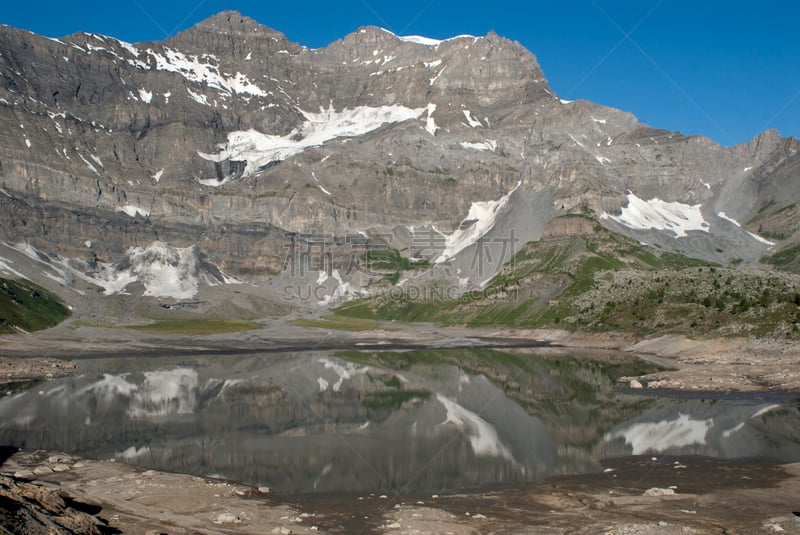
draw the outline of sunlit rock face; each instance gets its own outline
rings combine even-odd
[[[527,241],[539,239],[548,222],[564,213],[591,213],[606,227],[649,244],[726,264],[732,257],[745,264],[764,255],[772,245],[758,232],[767,231],[792,239],[800,220],[784,209],[800,197],[798,142],[769,131],[742,145],[724,148],[707,139],[654,129],[638,122],[631,114],[584,101],[564,102],[551,89],[532,52],[494,33],[441,40],[398,36],[377,27],[362,28],[323,49],[310,50],[235,12],[224,12],[164,42],[128,44],[111,37],[80,33],[54,40],[9,27],[0,28],[0,239],[9,245],[24,243],[47,255],[62,259],[95,281],[121,274],[131,256],[160,244],[180,252],[191,247],[205,268],[185,270],[167,292],[140,273],[128,273],[139,285],[114,285],[115,291],[164,299],[195,299],[198,291],[233,278],[261,285],[287,271],[287,233],[308,249],[324,236],[339,245],[325,250],[340,276],[339,295],[357,295],[372,279],[353,276],[347,266],[355,236],[450,267],[447,275],[462,289],[482,285]],[[493,246],[490,263],[475,266],[476,247]],[[330,302],[336,290],[330,288],[315,301]],[[116,266],[98,279],[97,265]],[[234,291],[255,294],[254,285],[243,285]],[[36,270],[26,268],[28,277],[43,278]],[[94,285],[107,294],[109,285]]]

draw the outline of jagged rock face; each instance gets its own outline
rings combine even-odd
[[[0,178],[4,190],[2,240],[12,243],[24,241],[67,257],[116,261],[130,248],[161,241],[183,248],[198,244],[209,261],[234,275],[276,274],[285,254],[284,232],[339,235],[380,232],[401,243],[410,228],[433,228],[445,238],[462,226],[474,203],[496,201],[523,184],[498,221],[514,225],[518,236],[537,240],[550,217],[583,210],[615,217],[629,202],[629,192],[646,201],[656,199],[701,207],[707,225],[686,238],[608,216],[601,222],[637,238],[714,260],[755,259],[766,252],[766,244],[748,236],[732,219],[757,232],[761,222],[791,239],[799,225],[773,215],[800,198],[798,142],[768,131],[746,144],[726,149],[707,139],[651,129],[629,114],[583,101],[562,102],[553,94],[534,56],[520,45],[493,34],[437,41],[399,37],[379,28],[363,28],[323,49],[310,50],[237,13],[226,11],[165,42],[132,44],[85,33],[52,40],[8,27],[0,28]],[[492,228],[496,236],[510,229]]]

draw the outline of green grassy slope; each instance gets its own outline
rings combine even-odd
[[[0,333],[10,333],[20,329],[27,331],[35,331],[56,325],[69,316],[70,312],[58,297],[28,280],[13,280],[0,278]]]
[[[337,314],[354,317],[436,322],[474,326],[503,325],[522,327],[557,327],[571,330],[600,331],[613,330],[646,334],[677,332],[687,334],[743,334],[797,336],[800,332],[800,279],[796,275],[771,272],[722,268],[678,254],[665,252],[610,232],[586,216],[568,216],[586,219],[582,227],[593,229],[578,234],[558,236],[528,243],[482,291],[469,293],[456,300],[438,299],[419,300],[376,298],[347,303],[336,310]]]

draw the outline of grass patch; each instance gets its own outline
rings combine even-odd
[[[373,249],[364,253],[364,262],[370,270],[379,271],[407,271],[413,269],[420,269],[430,267],[430,263],[426,260],[421,260],[414,262],[404,256],[396,249]]]
[[[39,379],[15,381],[4,383],[0,382],[0,391],[2,391],[2,395],[9,396],[32,389],[44,383],[45,380]]]
[[[144,332],[176,334],[205,335],[247,331],[262,327],[258,322],[234,320],[202,319],[196,320],[173,320],[161,321],[149,324],[130,326],[128,328]]]
[[[68,317],[71,313],[58,297],[41,287],[29,281],[21,279],[13,280],[0,278],[0,333],[14,333],[18,327],[29,332],[54,326]]]
[[[779,269],[794,272],[800,272],[800,243],[783,249],[770,256],[764,257],[760,262],[772,265]]]
[[[81,327],[94,328],[118,328],[122,326],[109,322],[96,322],[84,319],[78,319],[73,321],[69,325],[70,327],[76,329]]]
[[[387,327],[383,321],[369,318],[350,317],[337,315],[329,315],[319,318],[300,318],[288,321],[289,324],[302,327],[308,327],[324,329],[354,331],[364,331],[375,330],[396,331],[401,329],[396,326]]]

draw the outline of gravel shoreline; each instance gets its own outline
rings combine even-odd
[[[32,527],[43,525],[53,528],[49,533],[95,534],[117,532],[147,535],[161,533],[250,534],[326,533],[401,534],[442,533],[465,534],[484,533],[602,533],[610,535],[708,535],[724,533],[796,533],[800,532],[800,464],[777,466],[759,463],[743,463],[702,458],[652,458],[648,456],[608,460],[605,473],[550,478],[545,482],[511,486],[495,486],[439,495],[334,494],[330,495],[276,496],[265,490],[229,481],[149,470],[112,461],[88,460],[69,455],[43,451],[20,451],[10,456],[0,467],[0,498],[19,506]]]

